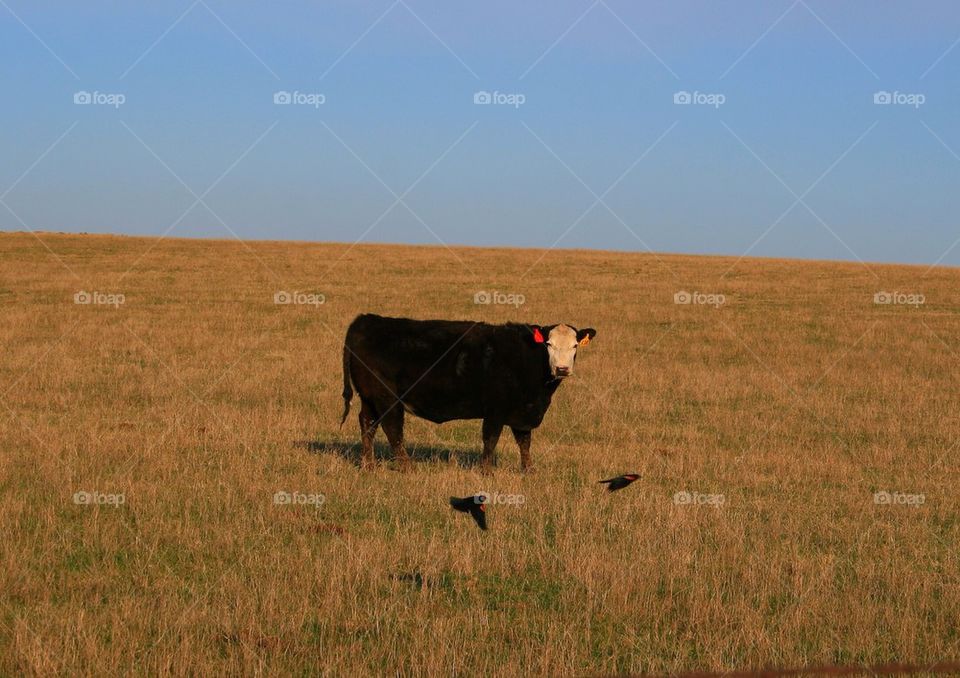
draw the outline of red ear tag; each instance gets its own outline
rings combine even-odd
[[[533,333],[533,338],[536,343],[544,343],[544,338],[539,328],[534,328]]]

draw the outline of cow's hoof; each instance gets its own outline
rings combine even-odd
[[[521,472],[524,474],[534,474],[537,472],[537,468],[531,465],[532,466],[529,466],[521,467]]]
[[[373,461],[361,460],[360,465],[360,471],[374,471],[376,468],[376,463]]]
[[[414,471],[414,466],[411,460],[404,460],[397,462],[397,470],[404,473],[408,473]]]

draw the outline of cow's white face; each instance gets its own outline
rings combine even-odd
[[[578,331],[568,325],[560,324],[552,328],[544,339],[548,353],[551,376],[555,378],[561,378],[572,375],[578,347],[587,344],[596,333],[592,328]]]
[[[554,327],[546,337],[546,345],[548,352],[551,375],[559,378],[569,376],[573,370],[577,347],[576,333],[571,327],[561,324]]]

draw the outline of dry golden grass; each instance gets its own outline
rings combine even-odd
[[[960,272],[948,269],[769,260],[734,259],[570,251],[551,252],[525,275],[541,252],[268,242],[250,243],[42,234],[53,255],[31,234],[0,235],[0,517],[0,674],[232,673],[362,675],[552,675],[934,660],[960,657],[960,581],[957,462]],[[501,438],[499,470],[490,478],[478,474],[479,421],[433,425],[408,417],[407,439],[418,462],[412,474],[397,473],[387,457],[371,475],[358,471],[356,415],[339,431],[342,336],[349,321],[362,310],[394,315],[590,325],[599,330],[532,440],[536,475],[521,476],[512,439]],[[480,490],[524,495],[523,506],[494,506],[487,534],[448,509],[447,496]],[[596,480],[635,469],[644,477],[625,491],[608,496]],[[524,294],[521,308],[472,303],[480,289]],[[672,303],[677,290],[725,294],[721,308]],[[74,304],[78,290],[125,294],[121,308]],[[923,293],[922,307],[873,304],[879,290]],[[323,293],[323,306],[275,305],[277,290]],[[273,504],[277,491],[324,494],[322,508]],[[677,505],[672,496],[681,491],[724,495],[723,507]],[[75,505],[79,491],[124,494],[120,507]],[[923,494],[923,506],[876,505],[877,491]]]

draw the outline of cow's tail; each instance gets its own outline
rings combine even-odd
[[[351,385],[350,368],[350,352],[345,342],[343,350],[343,357],[342,361],[343,369],[343,388],[342,395],[344,402],[344,408],[340,424],[341,428],[349,413],[350,405],[353,395],[353,390]]]

